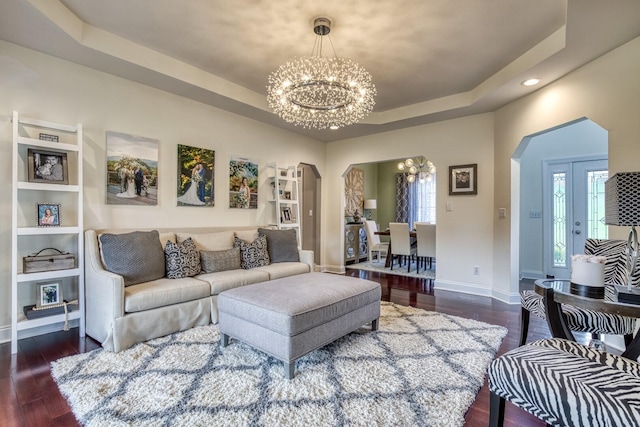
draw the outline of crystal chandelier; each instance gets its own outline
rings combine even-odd
[[[409,158],[398,164],[398,170],[408,172],[407,181],[410,182],[414,182],[417,178],[421,184],[432,179],[432,175],[436,173],[436,169],[433,163],[422,156],[415,158]]]
[[[329,37],[334,56],[330,58],[322,56],[323,38],[330,33],[331,21],[327,18],[321,17],[314,20],[314,31],[316,38],[311,56],[294,59],[281,66],[269,76],[267,91],[268,106],[285,121],[304,128],[335,129],[358,122],[371,112],[375,103],[376,90],[370,74],[363,68],[349,59],[337,57]]]

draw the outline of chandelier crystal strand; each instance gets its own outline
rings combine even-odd
[[[316,55],[290,60],[269,76],[267,90],[269,107],[285,121],[306,128],[324,129],[329,128],[335,129],[355,123],[361,120],[371,112],[375,103],[376,88],[369,73],[352,60],[338,57],[329,58],[321,56],[322,46],[322,37],[328,35],[330,22],[324,18],[318,18],[315,26],[323,25],[322,30],[314,30],[321,39],[314,44],[318,47]]]

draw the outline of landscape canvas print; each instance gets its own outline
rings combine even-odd
[[[177,206],[214,206],[214,175],[215,151],[201,148],[178,144],[178,151]]]
[[[106,203],[114,205],[157,205],[158,185],[158,161],[159,141],[155,139],[116,132],[106,131],[107,179]]]
[[[238,156],[232,156],[230,161],[229,184],[229,207],[243,209],[257,209],[258,199],[258,165],[257,161]]]

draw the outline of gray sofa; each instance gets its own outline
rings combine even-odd
[[[114,273],[113,260],[105,258],[104,249],[113,252],[113,246],[105,246],[114,235],[143,235],[148,239],[151,230],[145,230],[141,233],[132,233],[139,230],[106,229],[85,231],[85,277],[86,333],[100,342],[105,349],[118,352],[128,348],[134,344],[196,326],[218,322],[217,298],[220,293],[226,290],[270,280],[314,271],[313,251],[296,250],[299,261],[276,262],[247,269],[241,268],[223,269],[223,271],[199,272],[191,277],[169,278],[164,276],[145,281],[145,275],[155,268],[150,268],[144,259],[151,252],[156,251],[153,256],[157,259],[157,239],[153,244],[125,245],[120,249],[119,268],[130,269],[136,277]],[[258,236],[257,227],[225,227],[157,229],[162,251],[168,243],[181,244],[191,237],[199,253],[219,254],[233,248],[235,236],[249,243]],[[113,257],[112,253],[106,253],[107,257]],[[275,248],[283,245],[271,245]]]

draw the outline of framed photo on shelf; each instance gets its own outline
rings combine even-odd
[[[37,292],[36,308],[44,308],[58,304],[63,303],[62,294],[59,282],[48,282],[46,283],[38,283]]]
[[[466,164],[468,165],[450,166],[449,169],[449,195],[477,195],[477,164]]]
[[[28,182],[32,182],[58,184],[68,184],[68,172],[67,153],[44,151],[37,149],[28,149],[27,153],[28,161]]]
[[[37,223],[38,227],[56,227],[60,226],[60,204],[42,203],[37,203]]]
[[[289,200],[291,200],[291,191],[284,191],[284,199]]]
[[[281,210],[281,214],[282,222],[285,223],[292,223],[291,208],[287,207],[282,207]]]

